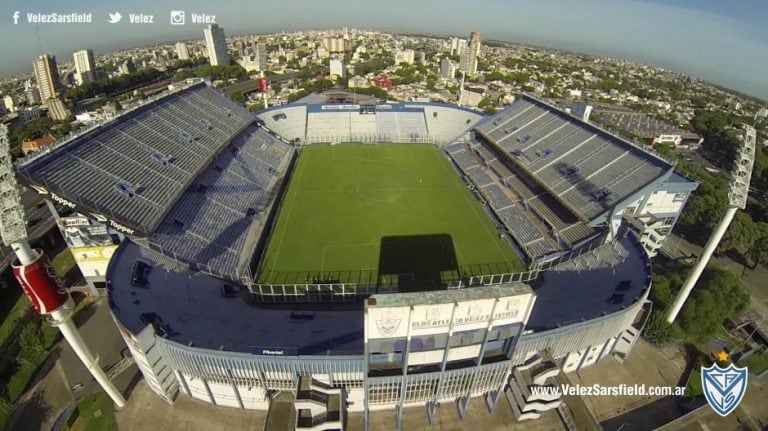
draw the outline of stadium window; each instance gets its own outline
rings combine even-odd
[[[482,343],[485,329],[478,329],[476,330],[463,331],[454,333],[449,342],[450,347],[467,346]]]
[[[433,112],[433,116],[434,118],[438,117],[438,113],[437,112]]]
[[[471,123],[471,119],[467,119],[466,122],[466,124],[470,124]]]

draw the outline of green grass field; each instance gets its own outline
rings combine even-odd
[[[400,287],[421,289],[436,286],[461,276],[520,271],[523,266],[506,240],[499,238],[495,226],[453,168],[435,146],[415,144],[388,144],[384,145],[355,145],[313,146],[302,149],[260,267],[258,279],[263,283],[344,282],[367,283],[397,283]]]

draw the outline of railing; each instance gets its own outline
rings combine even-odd
[[[305,416],[303,417],[299,416],[297,419],[296,428],[312,428],[319,425],[330,422],[336,422],[340,421],[340,414],[337,410],[336,412],[331,412],[323,413],[310,417]]]

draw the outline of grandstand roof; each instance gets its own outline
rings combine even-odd
[[[521,172],[545,189],[549,194],[584,221],[590,221],[613,208],[624,199],[658,179],[671,173],[673,168],[669,162],[595,126],[584,122],[532,97],[522,96],[506,109],[485,120],[475,128],[477,134],[501,150]]]
[[[94,218],[102,221],[111,220],[128,233],[146,235],[155,229],[176,200],[202,170],[206,168],[228,142],[255,119],[250,113],[218,92],[201,83],[162,96],[127,112],[106,124],[91,130],[37,157],[22,161],[16,167],[24,181],[57,195],[82,212],[94,214]]]
[[[626,236],[613,243],[608,243],[543,273],[535,290],[536,301],[526,328],[538,332],[596,318],[619,311],[637,302],[650,285],[651,269],[649,260],[642,247],[634,237]]]
[[[361,355],[363,351],[363,307],[355,311],[334,310],[332,304],[323,304],[324,310],[303,311],[254,307],[237,297],[226,297],[220,293],[223,281],[192,270],[158,253],[126,240],[114,255],[107,275],[111,309],[119,321],[133,333],[139,333],[147,324],[147,315],[159,317],[156,323],[170,340],[203,348],[253,353],[259,349],[285,349],[287,355]],[[538,332],[596,318],[619,311],[637,302],[648,287],[650,272],[649,261],[635,239],[623,238],[613,244],[606,244],[571,261],[559,265],[541,275],[534,290],[536,300],[526,328]],[[453,295],[455,300],[474,299],[487,294],[487,290],[467,288],[459,291],[442,291],[400,295],[376,295],[377,306],[395,306],[445,301],[444,295]],[[138,258],[152,265],[147,289],[131,285],[133,267]],[[530,292],[530,288],[522,283],[490,289],[500,295]],[[310,319],[296,318],[303,313],[312,314]]]
[[[292,319],[292,310],[252,307],[239,297],[224,297],[221,293],[223,281],[192,270],[158,253],[126,240],[112,257],[108,273],[108,282],[110,305],[115,316],[130,332],[139,333],[147,324],[148,316],[157,317],[156,324],[167,331],[166,338],[184,345],[191,344],[196,347],[231,351],[257,353],[262,348],[286,351],[286,355],[330,355],[361,354],[363,350],[363,310],[347,311],[332,310],[312,312],[313,319]],[[148,288],[135,287],[131,283],[133,267],[138,258],[154,266],[148,275],[149,283]]]

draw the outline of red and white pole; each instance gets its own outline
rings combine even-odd
[[[123,396],[112,383],[84,342],[71,318],[73,307],[73,302],[64,284],[56,275],[51,263],[41,250],[35,250],[31,248],[26,240],[12,242],[11,246],[18,258],[12,265],[14,274],[37,313],[51,316],[51,324],[58,327],[64,337],[89,371],[113,401],[117,408],[122,408],[126,404]]]

